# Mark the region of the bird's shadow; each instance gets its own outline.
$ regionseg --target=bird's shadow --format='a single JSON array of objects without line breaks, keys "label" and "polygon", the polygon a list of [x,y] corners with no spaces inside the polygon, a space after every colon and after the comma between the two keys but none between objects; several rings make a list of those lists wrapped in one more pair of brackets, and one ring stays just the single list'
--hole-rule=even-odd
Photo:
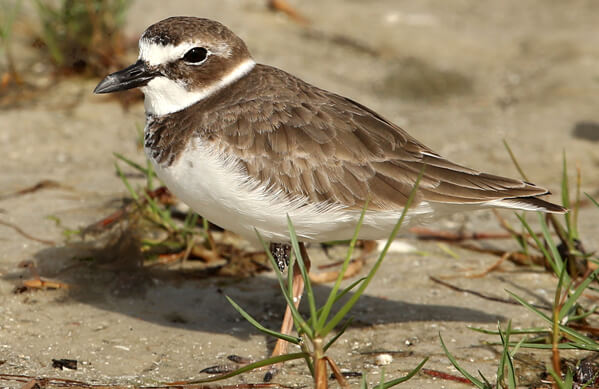
[{"label": "bird's shadow", "polygon": [[[226,300],[225,295],[229,296],[266,327],[278,329],[286,304],[275,278],[264,273],[251,277],[240,279],[222,277],[197,276],[192,273],[141,266],[141,255],[135,251],[127,252],[128,248],[112,250],[113,254],[93,248],[86,244],[70,244],[60,247],[45,248],[36,254],[37,270],[40,276],[69,284],[68,296],[72,300],[108,311],[115,312],[164,326],[171,326],[212,333],[225,333],[244,338],[256,333],[251,324],[245,322]],[[384,298],[364,294],[349,314],[357,325],[367,326],[378,324],[423,321],[455,321],[477,323],[495,323],[503,317],[476,309],[445,305],[408,303],[392,296]],[[313,284],[313,289],[318,303],[323,304],[331,289],[331,285]]]}]

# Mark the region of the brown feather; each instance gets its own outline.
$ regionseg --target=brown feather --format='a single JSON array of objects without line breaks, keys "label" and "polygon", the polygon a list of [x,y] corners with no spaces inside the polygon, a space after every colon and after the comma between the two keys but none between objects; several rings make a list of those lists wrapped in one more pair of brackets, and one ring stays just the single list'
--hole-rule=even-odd
[{"label": "brown feather", "polygon": [[234,84],[183,110],[151,121],[146,144],[160,163],[171,164],[176,160],[192,136],[198,137],[228,156],[234,156],[243,170],[251,177],[294,198],[304,198],[308,201],[325,201],[359,209],[369,200],[371,209],[399,210],[404,206],[411,189],[420,172],[424,173],[416,202],[424,201],[444,203],[482,203],[498,199],[533,198],[528,204],[550,204],[534,197],[548,193],[545,189],[522,181],[479,172],[453,163],[441,157],[377,113],[354,101],[312,86],[285,72],[265,65],[256,65],[253,70]]}]

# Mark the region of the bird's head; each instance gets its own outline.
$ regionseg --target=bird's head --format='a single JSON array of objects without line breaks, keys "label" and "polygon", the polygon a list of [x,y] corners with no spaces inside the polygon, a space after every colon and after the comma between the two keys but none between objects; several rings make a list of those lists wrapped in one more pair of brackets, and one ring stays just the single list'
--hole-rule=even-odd
[{"label": "bird's head", "polygon": [[238,79],[249,72],[255,64],[244,42],[226,27],[216,21],[192,17],[172,17],[163,20],[147,28],[139,40],[139,56],[137,62],[126,68],[106,76],[94,89],[94,93],[109,93],[139,87],[145,96],[145,107],[147,112],[153,115],[160,116],[179,111],[199,101]]}]

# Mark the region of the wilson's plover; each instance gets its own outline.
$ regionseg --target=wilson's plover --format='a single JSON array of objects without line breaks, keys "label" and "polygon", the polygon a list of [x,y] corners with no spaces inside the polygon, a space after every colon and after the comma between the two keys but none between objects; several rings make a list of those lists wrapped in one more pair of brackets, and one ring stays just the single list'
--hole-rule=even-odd
[{"label": "wilson's plover", "polygon": [[219,226],[256,241],[255,229],[269,242],[286,244],[289,240],[286,216],[293,221],[298,236],[304,243],[347,239],[351,237],[365,202],[369,201],[360,235],[361,239],[385,239],[396,222],[419,173],[425,167],[416,198],[408,214],[410,223],[429,216],[480,208],[493,207],[560,213],[566,209],[541,199],[548,191],[531,183],[484,173],[450,162],[374,111],[350,99],[311,85],[277,68],[255,63],[244,42],[221,23],[194,17],[171,17],[149,27],[139,39],[139,57],[134,65],[109,75],[96,86],[94,93],[107,93],[140,87],[145,96],[146,124],[144,133],[145,149],[159,176],[174,194],[200,214]]}]

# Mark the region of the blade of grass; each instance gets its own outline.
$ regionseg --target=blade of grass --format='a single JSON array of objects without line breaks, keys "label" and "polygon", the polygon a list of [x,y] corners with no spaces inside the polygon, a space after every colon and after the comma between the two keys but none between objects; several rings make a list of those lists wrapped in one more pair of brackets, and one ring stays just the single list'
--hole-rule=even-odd
[{"label": "blade of grass", "polygon": [[[512,335],[520,335],[533,334],[546,333],[549,331],[545,328],[541,327],[533,327],[535,328],[521,329],[523,330],[512,329],[511,332]],[[474,331],[490,335],[499,335],[499,332],[494,330],[489,330],[481,328],[468,326],[468,328]]]},{"label": "blade of grass", "polygon": [[[335,303],[345,296],[348,293],[354,288],[366,279],[366,277],[362,277],[351,284],[340,292],[335,299],[333,303]],[[320,308],[318,312],[320,318],[322,308]]]},{"label": "blade of grass", "polygon": [[[551,253],[551,257],[547,257],[548,260],[552,259],[556,266],[554,267],[559,271],[554,274],[560,275],[564,267],[564,263],[562,258],[552,237],[547,224],[544,216],[542,213],[538,213],[539,219],[541,226],[543,236]],[[565,280],[569,282],[569,277],[566,273]]]},{"label": "blade of grass", "polygon": [[387,241],[376,262],[359,288],[334,316],[324,327],[321,332],[321,335],[324,336],[330,332],[347,314],[357,301],[371,281],[379,268],[399,230],[415,197],[419,184],[423,174],[423,170],[421,170],[417,179],[409,195],[405,206]]},{"label": "blade of grass", "polygon": [[[585,347],[590,347],[591,349],[599,351],[599,344],[592,339],[566,326],[560,324],[559,327],[560,331],[566,335],[571,339],[575,339],[578,340],[579,344],[585,345]],[[514,293],[508,290],[505,291],[509,294],[520,303],[535,313],[550,324],[553,324],[553,320],[536,308]]]},{"label": "blade of grass", "polygon": [[[526,338],[523,338],[514,346],[512,351],[511,351],[510,355],[513,359],[514,356],[520,348],[522,344],[526,341]],[[508,343],[509,345],[509,342]]]},{"label": "blade of grass", "polygon": [[177,227],[168,210],[162,209],[155,200],[148,195],[147,192],[143,192],[144,197],[152,213],[158,218],[157,222],[166,228],[169,232],[176,231]]},{"label": "blade of grass", "polygon": [[317,334],[319,330],[317,312],[315,299],[311,283],[299,245],[296,232],[291,219],[287,214],[287,221],[291,244],[295,253],[297,263],[300,269],[301,274],[304,281],[304,285],[309,305],[311,326],[315,334]]},{"label": "blade of grass", "polygon": [[288,342],[296,344],[300,344],[301,338],[296,337],[280,333],[281,332],[274,331],[267,328],[262,325],[257,321],[248,313],[236,303],[233,299],[226,295],[224,296],[234,308],[251,324],[257,329],[262,332],[268,335],[281,339],[285,340]]},{"label": "blade of grass", "polygon": [[148,168],[145,168],[133,161],[132,161],[121,154],[116,152],[112,152],[114,156],[127,164],[137,170],[145,176],[147,176],[150,172]]},{"label": "blade of grass", "polygon": [[596,313],[598,307],[594,304],[588,311],[583,313],[584,314],[574,315],[570,316],[568,322],[580,321]]},{"label": "blade of grass", "polygon": [[406,381],[410,379],[420,371],[427,361],[428,361],[429,357],[427,357],[419,363],[416,367],[405,376],[392,380],[385,382],[382,386],[383,389],[387,389],[394,386]]},{"label": "blade of grass", "polygon": [[510,147],[505,139],[503,139],[503,143],[512,161],[522,178],[526,181],[528,181],[528,179],[522,168],[520,166],[515,156]]},{"label": "blade of grass", "polygon": [[[570,200],[569,187],[569,181],[567,171],[567,163],[565,149],[562,154],[562,166],[562,174],[561,187],[562,205],[567,209],[571,208]],[[566,230],[568,234],[568,241],[571,243],[575,236],[573,235],[574,231],[572,224],[571,213],[567,211],[564,216],[566,226]]]},{"label": "blade of grass", "polygon": [[446,346],[440,333],[439,332],[439,336],[441,343],[442,347],[447,357],[455,368],[466,378],[473,384],[480,389],[491,389],[491,387],[486,385],[485,383],[479,380],[470,374],[458,364],[457,360],[454,357],[449,351]]},{"label": "blade of grass", "polygon": [[381,370],[381,373],[379,381],[379,385],[377,385],[377,389],[383,389],[385,373],[385,369],[383,367]]},{"label": "blade of grass", "polygon": [[352,318],[349,318],[343,325],[342,327],[336,335],[331,338],[328,342],[323,348],[323,352],[326,352],[330,346],[332,346],[337,339],[341,336],[342,336],[353,320]]},{"label": "blade of grass", "polygon": [[258,238],[264,249],[269,259],[277,277],[281,289],[293,317],[294,323],[302,329],[308,336],[312,337],[313,332],[306,322],[295,307],[294,302],[292,298],[288,292],[288,290],[285,286],[285,282],[276,262],[271,253],[268,247],[259,232],[255,230]]},{"label": "blade of grass", "polygon": [[575,229],[575,233],[574,237],[578,239],[580,237],[578,231],[578,226],[579,214],[581,199],[581,171],[580,166],[577,165],[576,172],[577,172],[576,179],[576,193],[574,205],[572,211],[572,220],[573,228]]},{"label": "blade of grass", "polygon": [[[587,345],[580,343],[561,343],[557,345],[559,350],[579,350],[598,351],[598,348]],[[525,348],[547,350],[552,350],[552,344],[531,343],[523,342],[520,347]],[[515,346],[521,343],[512,342],[509,346]]]},{"label": "blade of grass", "polygon": [[595,276],[599,275],[599,268],[598,268],[581,282],[571,295],[570,294],[568,298],[561,308],[559,317],[560,323],[564,317],[569,313],[572,307],[585,290],[593,280]]},{"label": "blade of grass", "polygon": [[497,375],[497,383],[503,382],[505,367],[507,362],[508,374],[508,389],[516,389],[517,384],[515,376],[516,377],[511,354],[509,352],[509,340],[511,328],[511,320],[509,320],[506,330],[505,335],[504,335],[498,322],[498,329],[501,340],[503,347],[503,351],[502,356],[498,370]]},{"label": "blade of grass", "polygon": [[287,276],[287,281],[288,293],[291,297],[293,294],[293,275],[295,267],[296,258],[294,253],[290,253],[289,264],[288,263]]},{"label": "blade of grass", "polygon": [[333,305],[336,300],[337,302],[337,293],[349,265],[355,246],[365,215],[368,204],[368,199],[363,208],[352,238],[349,245],[345,259],[343,263],[342,268],[338,275],[337,279],[334,285],[320,314],[318,324],[319,328],[323,328],[327,320]]},{"label": "blade of grass", "polygon": [[599,202],[596,200],[591,196],[587,193],[586,192],[584,193],[587,197],[595,206],[599,208]]},{"label": "blade of grass", "polygon": [[554,371],[561,371],[561,364],[558,345],[561,339],[559,328],[559,313],[561,297],[561,291],[563,286],[565,274],[568,272],[565,266],[564,266],[560,275],[558,284],[556,288],[553,307],[552,312],[552,329],[551,333],[552,351],[552,355],[551,359]]},{"label": "blade of grass", "polygon": [[151,162],[150,159],[146,159],[147,166],[146,183],[146,187],[148,191],[150,191],[154,190],[154,185],[153,181],[155,173]]},{"label": "blade of grass", "polygon": [[238,369],[232,372],[221,375],[200,380],[196,380],[185,383],[188,384],[199,384],[213,382],[222,380],[237,376],[246,372],[263,367],[288,361],[296,359],[304,358],[309,355],[303,352],[298,353],[292,353],[266,359],[249,364]]},{"label": "blade of grass", "polygon": [[139,204],[139,196],[132,187],[120,168],[120,166],[115,161],[115,166],[117,173],[123,182],[134,201],[138,204]]},{"label": "blade of grass", "polygon": [[550,254],[545,247],[545,246],[534,232],[524,217],[519,214],[515,214],[535,242],[537,246],[552,267],[555,274],[560,274],[561,270],[557,266],[551,259],[551,255]]}]

